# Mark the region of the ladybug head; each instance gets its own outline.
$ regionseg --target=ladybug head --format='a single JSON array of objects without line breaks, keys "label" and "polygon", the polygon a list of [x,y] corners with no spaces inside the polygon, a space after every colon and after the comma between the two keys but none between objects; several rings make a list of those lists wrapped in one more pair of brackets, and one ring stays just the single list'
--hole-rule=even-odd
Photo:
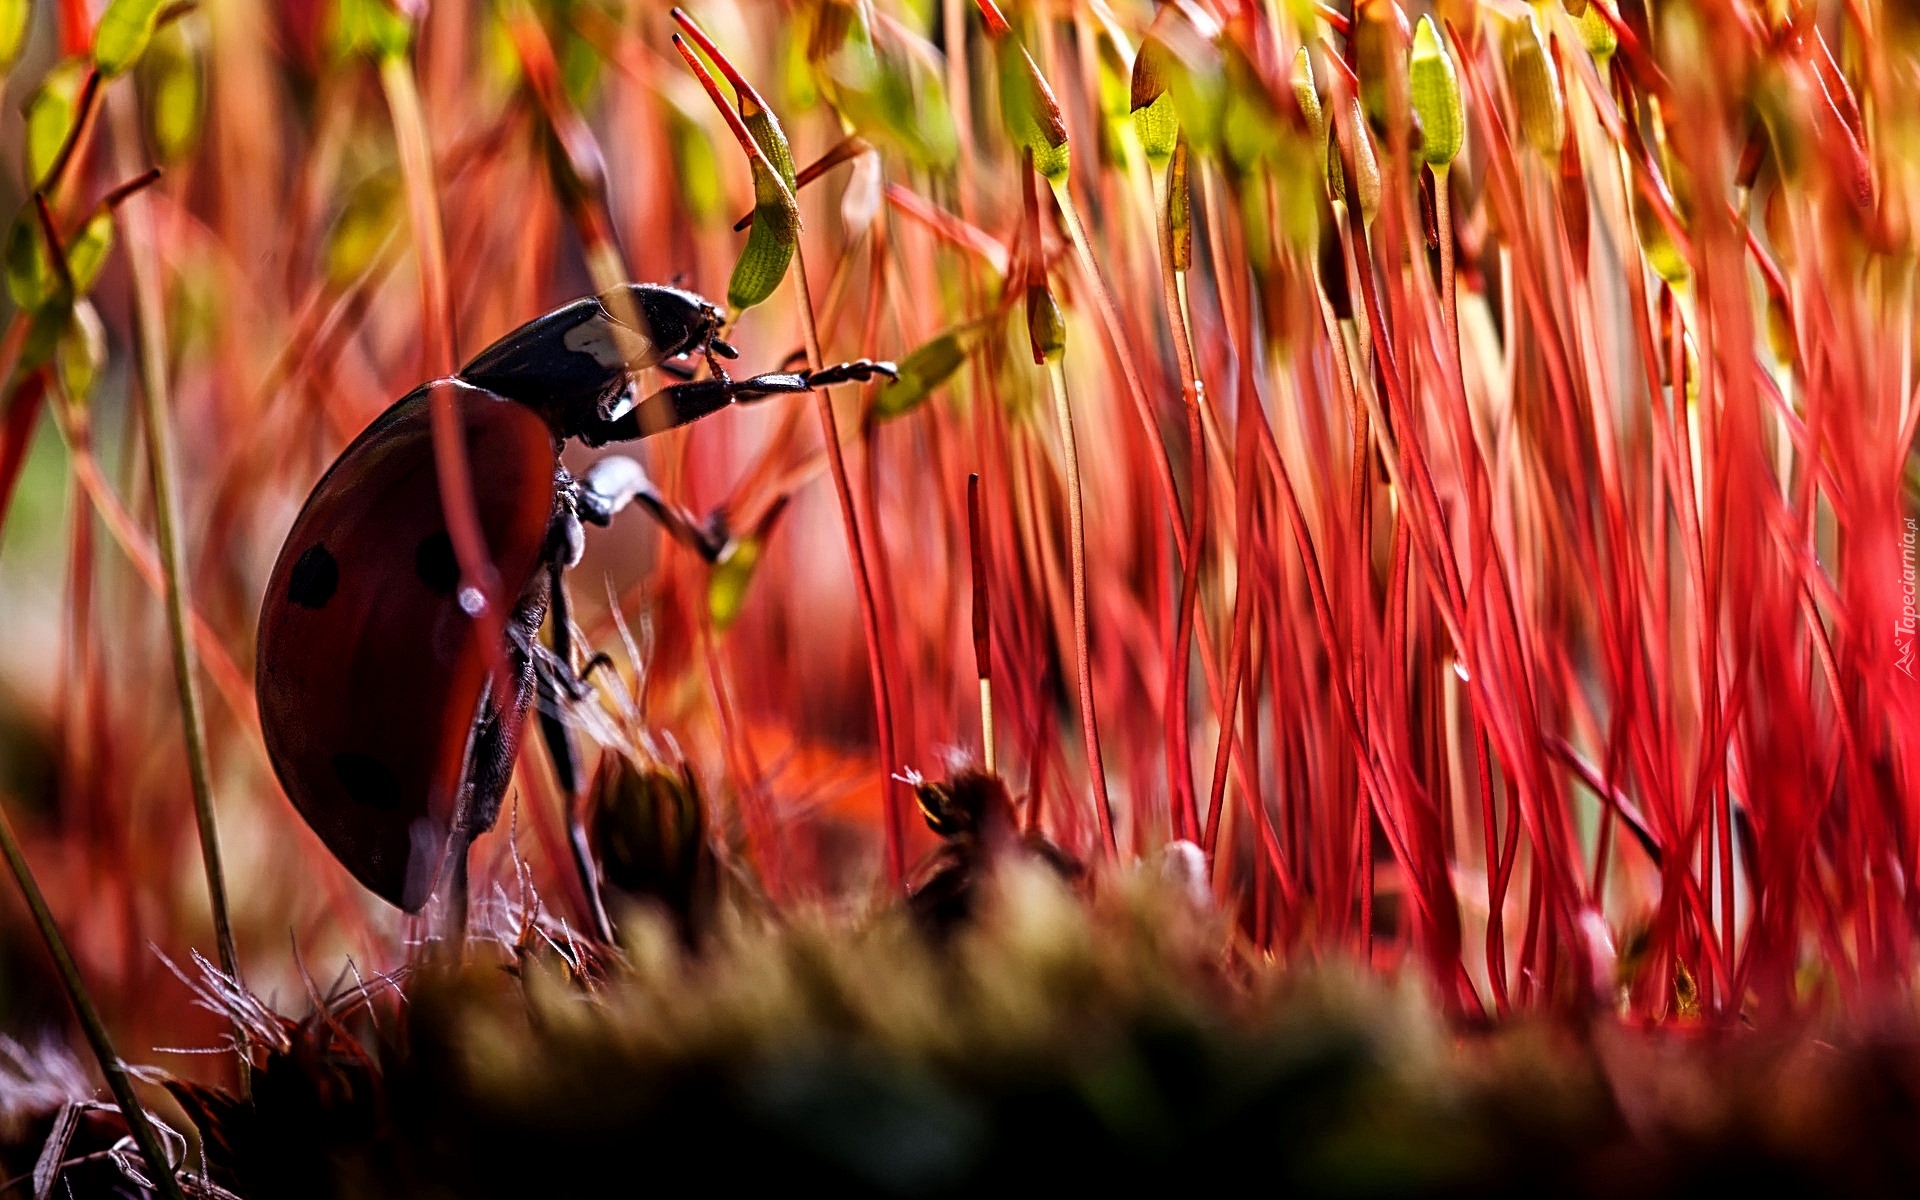
[{"label": "ladybug head", "polygon": [[648,339],[662,359],[691,354],[716,354],[728,358],[737,358],[737,351],[717,335],[725,322],[724,310],[699,294],[672,286],[656,284],[627,284],[600,297],[602,305],[617,319],[629,319],[628,313],[634,314],[643,322]]}]

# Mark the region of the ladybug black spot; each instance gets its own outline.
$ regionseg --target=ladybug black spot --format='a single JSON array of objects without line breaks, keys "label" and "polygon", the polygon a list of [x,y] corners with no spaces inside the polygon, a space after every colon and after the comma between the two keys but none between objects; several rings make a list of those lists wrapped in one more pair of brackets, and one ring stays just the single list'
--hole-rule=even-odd
[{"label": "ladybug black spot", "polygon": [[363,805],[383,812],[396,810],[402,802],[400,782],[390,769],[378,760],[365,754],[347,752],[334,755],[332,763],[338,781],[351,798]]},{"label": "ladybug black spot", "polygon": [[315,543],[304,552],[295,564],[290,574],[288,593],[292,603],[315,610],[323,608],[333,596],[338,586],[340,574],[337,561],[322,543]]},{"label": "ladybug black spot", "polygon": [[414,557],[414,568],[417,576],[430,590],[443,595],[453,596],[459,580],[459,567],[448,533],[442,530],[425,537],[417,546]]}]

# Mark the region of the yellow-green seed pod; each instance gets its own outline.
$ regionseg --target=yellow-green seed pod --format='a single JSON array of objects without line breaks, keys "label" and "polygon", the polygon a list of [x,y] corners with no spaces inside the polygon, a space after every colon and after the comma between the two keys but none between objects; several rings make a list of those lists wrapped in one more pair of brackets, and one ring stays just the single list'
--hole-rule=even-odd
[{"label": "yellow-green seed pod", "polygon": [[1149,35],[1134,60],[1130,86],[1130,107],[1136,134],[1149,161],[1155,168],[1164,165],[1171,155],[1179,133],[1179,121],[1174,101],[1166,80],[1166,50],[1160,41]]},{"label": "yellow-green seed pod", "polygon": [[1171,92],[1163,91],[1149,104],[1132,112],[1132,121],[1143,150],[1151,164],[1157,167],[1165,164],[1172,153],[1180,128],[1176,107]]},{"label": "yellow-green seed pod", "polygon": [[1136,113],[1167,93],[1166,62],[1167,50],[1158,39],[1149,34],[1140,47],[1133,60],[1129,82],[1129,111]]},{"label": "yellow-green seed pod", "polygon": [[1065,323],[1063,314],[1050,289],[1043,283],[1028,287],[1025,295],[1029,339],[1035,363],[1057,362],[1064,355],[1065,341]]},{"label": "yellow-green seed pod", "polygon": [[1325,137],[1325,119],[1314,79],[1310,53],[1303,45],[1297,52],[1293,61],[1291,73],[1291,82],[1296,101],[1302,113],[1306,118],[1316,141]]},{"label": "yellow-green seed pod", "polygon": [[771,110],[750,101],[743,101],[740,107],[742,119],[755,143],[766,157],[790,193],[797,185],[796,169],[790,145],[776,116]]},{"label": "yellow-green seed pod", "polygon": [[1150,35],[1135,57],[1130,88],[1131,114],[1137,136],[1150,163],[1156,167],[1164,165],[1170,157],[1179,134],[1179,119],[1174,99],[1166,80],[1166,48]]},{"label": "yellow-green seed pod", "polygon": [[739,312],[765,301],[783,280],[795,250],[800,229],[798,211],[790,191],[762,159],[756,157],[752,164],[756,198],[753,223],[745,246],[729,280],[728,304]]},{"label": "yellow-green seed pod", "polygon": [[1617,49],[1618,37],[1614,28],[1593,4],[1587,3],[1575,18],[1575,25],[1584,47],[1597,64],[1604,68]]},{"label": "yellow-green seed pod", "polygon": [[1330,195],[1334,200],[1348,203],[1351,209],[1356,207],[1363,223],[1370,224],[1378,210],[1381,192],[1380,172],[1361,102],[1354,97],[1350,100],[1346,124],[1351,140],[1354,178],[1351,196],[1347,187],[1337,132],[1329,125],[1327,141],[1327,167]]},{"label": "yellow-green seed pod", "polygon": [[1509,76],[1524,137],[1544,157],[1557,162],[1566,131],[1564,100],[1557,69],[1550,55],[1535,13],[1529,10],[1525,17],[1512,26],[1509,33],[1507,63]]},{"label": "yellow-green seed pod", "polygon": [[1765,312],[1765,326],[1768,344],[1776,360],[1782,368],[1790,367],[1795,362],[1797,338],[1784,298],[1769,287]]},{"label": "yellow-green seed pod", "polygon": [[1353,7],[1350,42],[1353,67],[1358,77],[1358,92],[1368,118],[1384,128],[1390,120],[1388,93],[1388,72],[1394,68],[1393,52],[1395,35],[1405,36],[1389,23],[1397,19],[1404,25],[1404,17],[1388,4],[1360,0]]},{"label": "yellow-green seed pod", "polygon": [[996,45],[999,70],[1003,115],[1009,135],[1016,144],[1032,151],[1035,168],[1049,181],[1065,179],[1069,167],[1069,147],[1064,117],[1050,88],[1027,52],[1011,38],[1003,38]]},{"label": "yellow-green seed pod", "polygon": [[[1131,101],[1134,112],[1161,107],[1169,96],[1180,133],[1202,148],[1211,148],[1218,139],[1229,96],[1226,60],[1211,22],[1182,6],[1162,6],[1147,31],[1135,62]],[[1157,166],[1172,153],[1172,130],[1163,128],[1150,132],[1142,128],[1142,141]],[[1165,125],[1165,117],[1155,117]]]},{"label": "yellow-green seed pod", "polygon": [[1686,257],[1674,240],[1666,224],[1640,188],[1634,187],[1632,191],[1632,207],[1638,239],[1650,267],[1664,280],[1671,284],[1677,284],[1685,280],[1690,272]]},{"label": "yellow-green seed pod", "polygon": [[1461,94],[1454,64],[1430,17],[1423,16],[1416,29],[1409,65],[1411,105],[1420,123],[1422,134],[1421,156],[1429,165],[1440,168],[1449,165],[1462,149],[1464,138],[1464,115]]}]

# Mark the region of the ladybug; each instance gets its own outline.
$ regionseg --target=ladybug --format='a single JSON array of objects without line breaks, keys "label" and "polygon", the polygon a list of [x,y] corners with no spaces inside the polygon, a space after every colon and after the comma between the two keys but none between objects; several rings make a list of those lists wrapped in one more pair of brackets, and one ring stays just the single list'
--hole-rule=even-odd
[{"label": "ladybug", "polygon": [[[410,914],[444,890],[456,929],[465,922],[467,848],[495,824],[517,753],[524,717],[536,693],[581,692],[572,670],[563,574],[582,557],[584,522],[604,526],[636,499],[710,560],[725,547],[725,535],[668,507],[634,460],[610,455],[575,479],[559,460],[568,438],[592,447],[651,436],[740,402],[895,374],[892,364],[862,360],[818,370],[729,379],[716,360],[738,355],[720,336],[723,311],[698,294],[665,285],[629,284],[567,304],[510,332],[448,378],[421,385],[386,409],[347,447],[316,484],[292,526],[267,584],[258,625],[256,684],[265,747],[287,797],[338,861],[366,888]],[[479,527],[503,597],[504,647],[486,645],[485,598],[463,584],[443,510],[429,413],[435,388],[450,391],[464,439]],[[555,715],[542,723],[564,791],[577,795],[577,768],[565,724]],[[680,382],[636,399],[636,371],[656,366],[685,376],[695,355],[706,359],[712,378]],[[551,608],[554,619],[552,650],[537,639]]]}]

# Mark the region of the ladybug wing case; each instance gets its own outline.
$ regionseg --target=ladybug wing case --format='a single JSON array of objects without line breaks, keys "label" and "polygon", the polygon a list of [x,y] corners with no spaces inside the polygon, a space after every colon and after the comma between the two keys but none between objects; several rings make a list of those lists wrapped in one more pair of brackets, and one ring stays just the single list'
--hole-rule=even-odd
[{"label": "ladybug wing case", "polygon": [[[272,764],[290,799],[332,853],[363,885],[407,912],[418,912],[431,896],[459,811],[479,709],[487,689],[494,655],[481,642],[482,628],[457,602],[459,570],[447,531],[434,460],[427,384],[397,402],[350,445],[317,484],[291,529],[269,581],[260,620],[256,683],[264,737]],[[476,505],[491,559],[510,598],[537,576],[553,503],[557,448],[545,423],[533,410],[454,379],[436,384],[453,389],[464,430]],[[524,706],[517,697],[501,713],[506,737],[515,737]]]}]

